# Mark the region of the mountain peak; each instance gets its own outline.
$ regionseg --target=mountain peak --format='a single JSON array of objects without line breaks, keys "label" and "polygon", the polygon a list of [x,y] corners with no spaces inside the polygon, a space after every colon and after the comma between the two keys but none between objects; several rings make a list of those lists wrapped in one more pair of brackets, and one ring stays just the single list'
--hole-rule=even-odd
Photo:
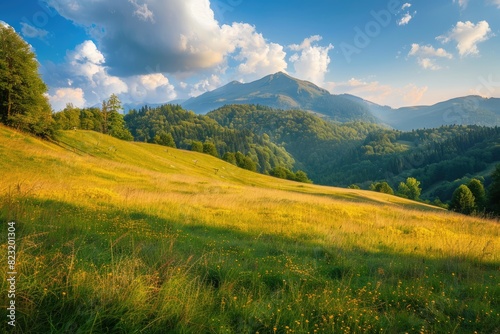
[{"label": "mountain peak", "polygon": [[343,97],[335,96],[331,94],[326,90],[308,81],[297,79],[284,72],[278,72],[266,76],[258,80],[247,83],[232,82],[224,86],[191,99],[182,104],[184,108],[200,113],[205,113],[230,104],[257,104],[284,110],[297,109],[323,114],[327,117],[340,121],[362,120],[370,122],[375,121],[374,117],[369,114],[366,109]]}]

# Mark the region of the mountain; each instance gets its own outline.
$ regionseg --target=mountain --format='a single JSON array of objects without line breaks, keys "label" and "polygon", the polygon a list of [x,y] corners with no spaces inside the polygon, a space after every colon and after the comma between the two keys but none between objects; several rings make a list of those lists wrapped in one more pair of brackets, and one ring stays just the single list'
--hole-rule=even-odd
[{"label": "mountain", "polygon": [[456,98],[429,106],[419,106],[405,107],[396,109],[386,106],[381,106],[352,95],[343,95],[347,98],[356,103],[362,104],[369,109],[372,115],[386,124],[396,129],[406,131],[425,128],[434,128],[449,125],[470,125],[493,126],[500,126],[500,98],[485,98],[478,96],[469,96]]},{"label": "mountain", "polygon": [[362,121],[387,125],[395,129],[406,131],[416,129],[439,127],[445,125],[480,125],[491,126],[500,125],[500,98],[485,98],[478,96],[469,96],[456,98],[429,106],[414,106],[395,109],[388,106],[382,106],[377,104],[349,94],[334,95],[310,82],[297,79],[279,71],[254,82],[244,83],[234,81],[222,87],[187,100],[181,104],[184,108],[202,114],[230,104],[256,104],[284,110],[297,109],[311,112],[328,119],[341,122]]},{"label": "mountain", "polygon": [[332,95],[326,90],[317,86],[310,82],[294,78],[282,72],[278,72],[253,82],[245,83],[234,81],[222,87],[185,101],[182,106],[186,109],[203,114],[229,104],[250,104],[263,105],[274,108],[287,110],[292,109],[298,109],[319,114],[334,121],[344,122],[357,120],[375,123],[380,121],[373,116],[368,107],[361,103],[354,101],[341,95]]}]

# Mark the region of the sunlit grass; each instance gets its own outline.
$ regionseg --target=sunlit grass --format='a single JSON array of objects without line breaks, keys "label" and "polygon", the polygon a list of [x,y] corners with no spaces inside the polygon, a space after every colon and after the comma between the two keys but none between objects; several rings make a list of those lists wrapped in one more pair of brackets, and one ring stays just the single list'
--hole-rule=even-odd
[{"label": "sunlit grass", "polygon": [[[86,332],[277,333],[492,333],[498,329],[500,291],[499,278],[499,228],[496,222],[447,213],[440,209],[377,193],[300,184],[268,177],[242,170],[206,155],[139,143],[126,143],[93,132],[71,131],[62,134],[60,146],[40,141],[0,127],[1,178],[0,221],[16,220],[18,229],[18,328],[19,332]],[[6,288],[6,272],[2,272],[2,290]],[[6,295],[2,295],[2,304],[7,305]],[[4,250],[0,261],[6,262]]]}]

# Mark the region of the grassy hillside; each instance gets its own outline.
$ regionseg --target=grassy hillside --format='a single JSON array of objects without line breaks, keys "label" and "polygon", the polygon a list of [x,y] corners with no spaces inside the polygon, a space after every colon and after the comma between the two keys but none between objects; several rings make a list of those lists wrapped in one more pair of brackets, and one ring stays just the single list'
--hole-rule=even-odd
[{"label": "grassy hillside", "polygon": [[[499,329],[500,304],[499,265],[500,229],[498,223],[448,213],[433,207],[383,194],[295,183],[248,172],[207,155],[148,144],[124,142],[94,132],[70,131],[62,133],[58,144],[46,142],[0,127],[0,220],[4,237],[0,261],[6,263],[7,221],[16,221],[17,271],[16,302],[17,332],[22,333],[168,333],[462,333],[492,333]],[[2,290],[7,291],[6,270],[2,270]],[[5,309],[9,301],[3,292],[0,302]]]}]

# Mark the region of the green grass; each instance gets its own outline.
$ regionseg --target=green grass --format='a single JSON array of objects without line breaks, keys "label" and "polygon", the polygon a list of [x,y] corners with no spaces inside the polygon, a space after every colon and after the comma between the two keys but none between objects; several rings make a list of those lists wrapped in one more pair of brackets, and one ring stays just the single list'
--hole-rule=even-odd
[{"label": "green grass", "polygon": [[[17,325],[14,331],[20,333],[385,333],[493,333],[500,330],[499,223],[454,214],[426,205],[383,194],[294,183],[245,171],[206,155],[146,144],[122,142],[94,132],[69,131],[62,134],[58,145],[28,137],[0,126],[0,221],[6,241],[8,221],[16,220],[17,260]],[[0,262],[6,263],[6,245],[3,241]],[[2,270],[2,291],[7,291],[6,272]],[[4,292],[0,298],[4,308],[9,301]]]}]

